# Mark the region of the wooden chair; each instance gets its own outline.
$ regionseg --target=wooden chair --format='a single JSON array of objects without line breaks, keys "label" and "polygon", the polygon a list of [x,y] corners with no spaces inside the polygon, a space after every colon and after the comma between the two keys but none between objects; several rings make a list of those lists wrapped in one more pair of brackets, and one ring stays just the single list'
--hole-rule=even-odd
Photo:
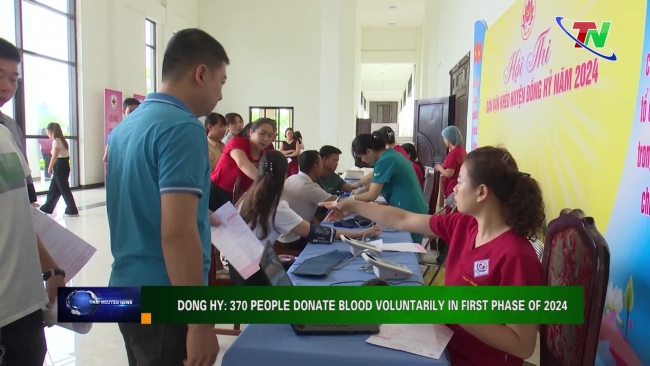
[{"label": "wooden chair", "polygon": [[[211,247],[211,265],[209,275],[209,286],[232,286],[233,284],[231,278],[216,278],[216,267],[217,261],[221,261],[220,255],[214,246]],[[238,336],[241,332],[241,324],[234,324],[233,329],[219,328],[215,327],[214,332],[216,334],[223,335]],[[240,178],[238,177],[234,186],[231,203],[235,204],[241,196],[240,188]]]},{"label": "wooden chair", "polygon": [[551,222],[546,233],[543,258],[544,277],[547,286],[584,286],[584,324],[558,324],[540,325],[540,356],[541,364],[547,366],[593,366],[595,362],[605,299],[609,276],[610,256],[608,245],[596,228],[593,217],[585,217],[583,211],[566,209],[561,212],[559,217]]}]

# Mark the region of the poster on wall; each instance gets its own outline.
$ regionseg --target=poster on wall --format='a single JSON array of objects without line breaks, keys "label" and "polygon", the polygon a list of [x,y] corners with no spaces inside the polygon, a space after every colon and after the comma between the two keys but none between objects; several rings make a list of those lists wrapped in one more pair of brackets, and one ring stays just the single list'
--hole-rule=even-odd
[{"label": "poster on wall", "polygon": [[609,280],[600,334],[599,355],[605,357],[608,365],[650,365],[650,349],[647,338],[650,321],[650,273],[646,262],[650,256],[650,108],[650,30],[646,0],[629,0],[624,8],[605,0],[577,0],[569,2],[562,0],[517,0],[512,7],[487,30],[482,55],[478,141],[480,145],[502,145],[512,153],[522,171],[528,172],[542,184],[548,222],[557,217],[563,208],[579,208],[595,219],[596,226],[608,242],[611,254]]},{"label": "poster on wall", "polygon": [[134,94],[133,97],[134,98],[140,102],[143,102],[144,101],[146,97],[143,95],[138,94]]},{"label": "poster on wall", "polygon": [[114,90],[109,89],[105,89],[104,98],[104,114],[105,136],[106,140],[113,129],[121,122],[122,118],[122,92]]},{"label": "poster on wall", "polygon": [[471,135],[470,136],[470,150],[475,150],[478,146],[479,111],[480,105],[480,85],[482,66],[482,60],[484,40],[487,29],[487,23],[483,20],[475,21],[474,32],[473,73],[473,91]]}]

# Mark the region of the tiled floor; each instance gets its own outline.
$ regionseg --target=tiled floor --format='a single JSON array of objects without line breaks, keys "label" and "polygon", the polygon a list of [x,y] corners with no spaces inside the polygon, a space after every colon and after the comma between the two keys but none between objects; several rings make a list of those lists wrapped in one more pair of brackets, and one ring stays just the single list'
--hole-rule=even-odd
[{"label": "tiled floor", "polygon": [[[127,363],[123,340],[116,324],[94,324],[92,329],[87,335],[80,335],[66,329],[59,327],[46,328],[46,337],[49,351],[46,357],[45,366],[106,366],[110,365],[125,366]],[[72,281],[71,286],[106,286],[109,278],[111,265],[113,260],[110,251],[109,234],[105,204],[105,191],[101,189],[74,192],[75,199],[80,209],[80,217],[65,218],[66,226],[73,232],[96,248],[97,252],[88,264]],[[218,336],[221,349],[216,365],[220,365],[224,353],[236,338],[228,336]],[[58,216],[62,216],[65,209],[65,203],[61,199],[54,214]],[[39,202],[44,204],[44,197],[39,197]]]},{"label": "tiled floor", "polygon": [[[88,366],[127,365],[126,355],[122,338],[116,324],[95,324],[90,332],[85,335],[80,335],[66,329],[58,327],[46,328],[46,336],[49,350],[44,366]],[[106,214],[105,199],[105,191],[101,189],[74,192],[75,199],[80,210],[80,217],[64,218],[67,228],[95,247],[97,252],[88,264],[72,281],[71,286],[106,286],[109,278],[111,265],[113,260],[110,251],[109,232]],[[229,336],[218,336],[221,349],[216,365],[220,365],[224,353],[236,338]],[[61,199],[53,215],[60,216],[64,215],[65,203]],[[534,356],[527,361],[539,366],[539,339],[538,345]],[[39,197],[39,202],[44,204],[44,197]]]}]

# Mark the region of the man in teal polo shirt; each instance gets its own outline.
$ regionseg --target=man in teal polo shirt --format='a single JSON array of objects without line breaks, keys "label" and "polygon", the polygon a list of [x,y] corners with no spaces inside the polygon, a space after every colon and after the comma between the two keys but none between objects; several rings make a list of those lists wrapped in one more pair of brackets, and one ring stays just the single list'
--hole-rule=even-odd
[{"label": "man in teal polo shirt", "polygon": [[[111,237],[111,249],[114,259],[109,286],[207,286],[210,263],[210,226],[208,209],[210,164],[204,126],[197,118],[211,113],[222,96],[222,86],[226,80],[226,67],[229,61],[224,48],[210,35],[198,29],[186,29],[176,33],[168,43],[162,66],[162,82],[159,93],[149,94],[144,102],[112,131],[108,152],[109,161],[106,184],[108,218]],[[212,325],[159,325],[119,324],[125,343],[129,365],[214,365],[219,347]]]}]

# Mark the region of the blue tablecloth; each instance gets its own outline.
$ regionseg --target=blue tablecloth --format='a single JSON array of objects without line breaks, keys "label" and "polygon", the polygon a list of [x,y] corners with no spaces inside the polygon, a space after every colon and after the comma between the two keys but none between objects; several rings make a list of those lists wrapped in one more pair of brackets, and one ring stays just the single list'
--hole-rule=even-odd
[{"label": "blue tablecloth", "polygon": [[[386,366],[403,365],[416,366],[449,365],[446,352],[437,360],[399,351],[372,345],[365,342],[369,335],[296,336],[290,325],[253,324],[246,327],[224,355],[221,366],[246,366],[260,364],[286,366],[328,366],[333,365]],[[318,279],[293,276],[291,271],[306,259],[334,250],[349,251],[349,246],[343,242],[337,241],[329,245],[308,244],[289,271],[289,275],[295,286],[359,285],[368,279],[375,278],[374,274],[364,272],[358,268],[367,262],[359,256],[342,269],[334,270],[327,277]],[[395,285],[422,285],[423,280],[415,253],[382,252],[381,257],[407,266],[414,274],[405,280],[391,281]],[[398,232],[383,232],[381,238],[386,243],[411,242],[411,234]]]},{"label": "blue tablecloth", "polygon": [[[321,278],[298,277],[293,275],[292,271],[306,259],[332,251],[337,250],[349,252],[350,248],[349,245],[340,241],[336,241],[329,245],[321,245],[311,244],[306,247],[288,272],[290,278],[294,285],[301,286],[359,285],[365,281],[376,277],[374,274],[361,271],[360,266],[369,264],[360,256],[355,258],[343,268],[337,270],[333,270],[327,277]],[[402,264],[409,268],[414,273],[408,279],[391,281],[392,284],[416,285],[423,285],[423,281],[416,254],[412,253],[388,252],[382,252],[381,258],[390,261]],[[380,236],[384,243],[397,243],[412,242],[411,234],[402,232],[385,232]]]}]

